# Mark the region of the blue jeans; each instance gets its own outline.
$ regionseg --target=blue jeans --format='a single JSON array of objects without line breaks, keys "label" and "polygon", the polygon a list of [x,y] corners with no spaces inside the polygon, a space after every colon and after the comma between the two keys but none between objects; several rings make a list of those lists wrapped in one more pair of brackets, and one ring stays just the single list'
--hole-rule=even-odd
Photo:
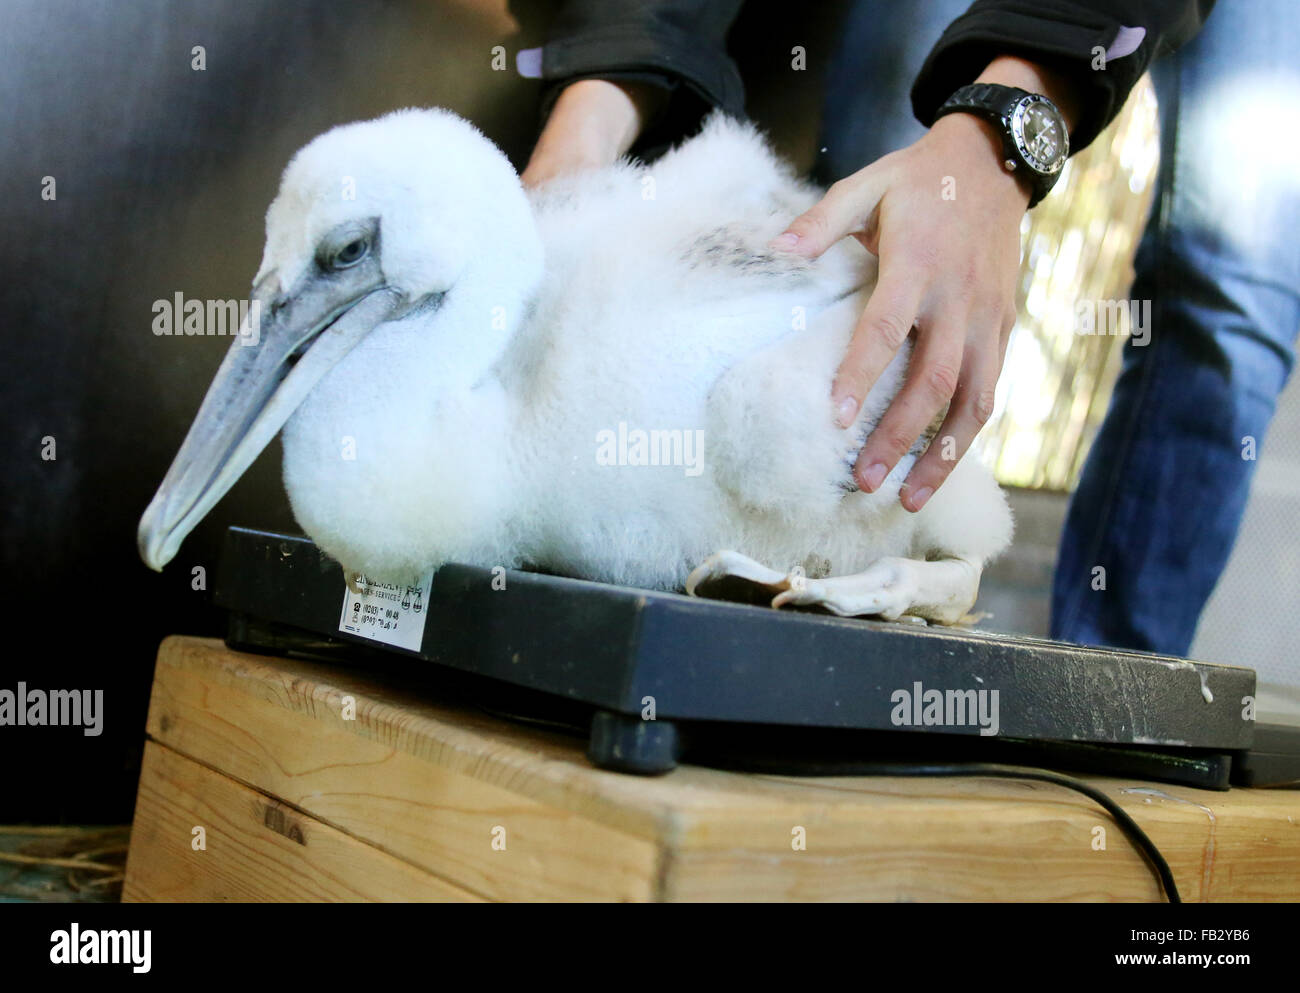
[{"label": "blue jeans", "polygon": [[[1292,0],[1220,0],[1197,38],[1152,68],[1161,114],[1161,167],[1153,212],[1138,253],[1132,298],[1152,301],[1152,329],[1145,347],[1125,345],[1122,373],[1067,514],[1054,581],[1051,634],[1061,640],[1185,655],[1201,612],[1227,561],[1242,517],[1256,462],[1244,455],[1258,454],[1279,394],[1291,370],[1300,315],[1300,116],[1294,108],[1300,82],[1300,14]],[[907,92],[935,39],[968,6],[964,0],[901,4],[859,1],[847,15],[838,56],[828,72],[817,178],[827,184],[916,139],[925,131],[912,117]]]},{"label": "blue jeans", "polygon": [[814,179],[825,186],[862,168],[886,154],[915,142],[927,131],[913,116],[909,93],[927,55],[946,27],[966,10],[971,0],[932,0],[916,3],[901,3],[894,0],[856,0],[845,13],[839,43],[825,76],[819,157],[813,169]]},{"label": "blue jeans", "polygon": [[1151,69],[1161,109],[1161,164],[1155,206],[1140,246],[1131,297],[1152,302],[1152,329],[1147,346],[1125,345],[1121,375],[1067,513],[1054,580],[1051,635],[1062,640],[1185,655],[1191,645],[1199,617],[1230,555],[1243,514],[1256,461],[1281,391],[1293,365],[1300,308],[1300,115],[1294,108],[1299,85],[1300,18],[1292,0],[1220,0],[1197,39]]}]

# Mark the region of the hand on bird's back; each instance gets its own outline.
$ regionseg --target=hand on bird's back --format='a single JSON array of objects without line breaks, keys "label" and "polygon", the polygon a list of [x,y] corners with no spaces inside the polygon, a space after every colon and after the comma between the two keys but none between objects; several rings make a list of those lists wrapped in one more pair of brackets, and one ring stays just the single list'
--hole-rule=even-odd
[{"label": "hand on bird's back", "polygon": [[993,139],[981,121],[963,114],[943,118],[919,141],[834,184],[816,206],[792,222],[772,247],[815,258],[849,234],[879,258],[879,279],[831,386],[830,414],[842,428],[854,423],[865,397],[911,333],[916,336],[906,381],[867,439],[854,468],[854,480],[863,491],[874,492],[938,417],[944,418],[928,449],[914,464],[899,494],[904,508],[918,512],[957,464],[993,411],[995,389],[1015,315],[1015,289],[1019,263],[1019,228],[1029,195],[988,150]]},{"label": "hand on bird's back", "polygon": [[[887,156],[833,185],[821,202],[793,222],[773,246],[815,259],[841,238],[852,235],[879,258],[879,280],[831,386],[832,415],[842,427],[852,423],[866,395],[910,333],[916,336],[906,382],[863,445],[853,471],[861,489],[874,492],[937,417],[944,419],[927,450],[912,467],[899,495],[905,509],[919,511],[952,471],[994,409],[995,390],[1015,316],[1021,221],[1030,199],[1030,188],[1004,169],[1001,144],[991,124],[965,113],[941,117],[917,143]],[[1050,96],[1072,122],[1078,115],[1066,83],[1053,73],[1018,58],[999,57],[991,62],[978,81],[1016,86]]]},{"label": "hand on bird's back", "polygon": [[[830,416],[843,428],[853,424],[865,397],[911,333],[915,343],[905,383],[866,440],[853,469],[859,488],[873,493],[939,416],[944,420],[925,453],[915,462],[899,493],[903,507],[918,512],[949,475],[993,412],[995,391],[1015,315],[1015,290],[1019,267],[1020,225],[1030,197],[1029,188],[1004,169],[1000,143],[991,125],[965,113],[942,117],[920,140],[835,183],[817,205],[793,221],[771,247],[816,259],[842,238],[852,236],[879,258],[879,279],[830,388]],[[630,89],[600,80],[584,80],[567,87],[561,94],[522,178],[526,186],[539,186],[564,173],[611,164],[629,149],[659,95],[646,88]],[[1021,59],[1002,57],[993,61],[978,79],[1047,93],[1072,121],[1077,115],[1060,78]]]}]

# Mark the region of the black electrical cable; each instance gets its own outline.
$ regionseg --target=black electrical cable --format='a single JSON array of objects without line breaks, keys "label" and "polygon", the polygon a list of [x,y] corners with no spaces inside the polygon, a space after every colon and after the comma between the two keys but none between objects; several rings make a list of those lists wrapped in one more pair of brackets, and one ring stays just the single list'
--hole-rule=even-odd
[{"label": "black electrical cable", "polygon": [[751,766],[743,761],[730,767],[777,775],[810,776],[890,776],[909,777],[932,776],[974,776],[1039,780],[1074,790],[1090,798],[1109,813],[1149,863],[1170,903],[1182,903],[1170,866],[1154,843],[1132,817],[1109,796],[1087,783],[1070,776],[1039,768],[989,763],[955,763],[855,762],[799,763],[797,772],[794,764],[775,763],[763,769],[761,761]]}]

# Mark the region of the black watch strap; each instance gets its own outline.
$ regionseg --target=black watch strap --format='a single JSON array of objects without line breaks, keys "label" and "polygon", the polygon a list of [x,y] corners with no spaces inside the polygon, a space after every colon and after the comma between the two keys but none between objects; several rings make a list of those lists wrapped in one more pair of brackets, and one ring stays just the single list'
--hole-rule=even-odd
[{"label": "black watch strap", "polygon": [[[1041,172],[1031,166],[1017,147],[1012,128],[1012,117],[1017,107],[1024,99],[1035,95],[1021,88],[989,83],[974,83],[959,88],[941,105],[935,115],[935,119],[956,112],[972,113],[992,122],[997,128],[1002,142],[1004,159],[1008,167],[1027,177],[1031,187],[1030,209],[1040,202],[1052,188],[1059,177],[1060,170],[1050,174]],[[1048,98],[1038,96],[1042,101]]]},{"label": "black watch strap", "polygon": [[1009,117],[1016,106],[1029,92],[1020,88],[988,83],[974,83],[962,87],[955,91],[941,106],[936,114],[936,118],[955,111],[963,111],[981,113],[989,119],[997,121]]}]

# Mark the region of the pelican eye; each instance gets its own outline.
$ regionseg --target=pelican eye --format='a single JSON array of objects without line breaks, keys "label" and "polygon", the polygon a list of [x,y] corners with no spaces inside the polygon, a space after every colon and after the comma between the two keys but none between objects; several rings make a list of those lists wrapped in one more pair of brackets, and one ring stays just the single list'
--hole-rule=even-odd
[{"label": "pelican eye", "polygon": [[364,238],[358,238],[346,244],[333,255],[330,261],[331,267],[335,269],[343,269],[354,265],[361,261],[369,252],[370,245],[368,240]]}]

